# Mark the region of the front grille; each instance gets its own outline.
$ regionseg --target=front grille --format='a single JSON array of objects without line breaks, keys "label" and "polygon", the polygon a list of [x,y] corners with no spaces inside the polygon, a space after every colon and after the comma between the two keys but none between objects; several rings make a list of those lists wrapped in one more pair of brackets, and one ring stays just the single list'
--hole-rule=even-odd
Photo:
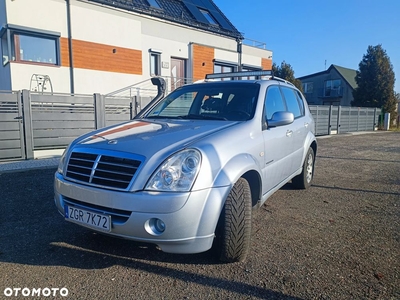
[{"label": "front grille", "polygon": [[106,187],[116,189],[127,189],[140,165],[141,161],[128,158],[117,157],[106,155],[78,152],[73,152],[68,162],[66,174],[66,177],[77,181],[103,187]]}]

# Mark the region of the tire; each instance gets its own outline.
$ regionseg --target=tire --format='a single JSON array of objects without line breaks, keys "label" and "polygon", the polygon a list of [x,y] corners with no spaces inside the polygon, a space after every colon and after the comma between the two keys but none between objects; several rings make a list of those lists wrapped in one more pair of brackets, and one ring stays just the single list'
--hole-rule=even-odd
[{"label": "tire", "polygon": [[249,184],[247,180],[241,177],[233,186],[227,198],[217,226],[215,242],[214,246],[219,259],[224,262],[235,262],[244,261],[248,254],[250,248],[252,215],[251,197],[251,193]]},{"label": "tire", "polygon": [[315,161],[314,156],[314,152],[312,148],[309,148],[309,149],[305,158],[302,169],[302,173],[298,175],[292,179],[292,183],[295,188],[302,189],[307,189],[311,184],[314,174],[314,163]]}]

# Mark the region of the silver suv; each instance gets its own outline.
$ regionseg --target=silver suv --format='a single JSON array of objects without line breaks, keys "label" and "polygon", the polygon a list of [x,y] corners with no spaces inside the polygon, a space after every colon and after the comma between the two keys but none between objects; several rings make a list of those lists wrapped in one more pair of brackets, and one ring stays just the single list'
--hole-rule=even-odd
[{"label": "silver suv", "polygon": [[[59,211],[67,220],[100,232],[133,240],[157,244],[164,252],[179,253],[196,253],[209,250],[213,245],[222,261],[232,262],[244,260],[249,252],[253,208],[259,207],[276,191],[291,180],[294,186],[303,189],[310,186],[313,176],[317,145],[314,133],[314,122],[303,95],[292,84],[273,76],[268,70],[248,73],[239,72],[207,75],[203,82],[182,86],[163,98],[163,80],[154,80],[159,86],[159,95],[132,120],[125,123],[98,130],[80,137],[71,143],[62,156],[59,167],[55,175],[55,203]],[[258,76],[253,80],[235,80],[239,77]]]}]

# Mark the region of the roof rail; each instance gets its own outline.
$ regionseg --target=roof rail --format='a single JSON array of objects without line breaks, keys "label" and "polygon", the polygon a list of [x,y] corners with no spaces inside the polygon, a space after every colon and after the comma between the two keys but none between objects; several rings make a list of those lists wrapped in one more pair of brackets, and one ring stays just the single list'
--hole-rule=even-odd
[{"label": "roof rail", "polygon": [[259,76],[272,76],[273,78],[273,71],[271,70],[261,70],[257,71],[246,71],[236,72],[220,73],[206,74],[205,79],[210,79],[225,78],[240,77]]},{"label": "roof rail", "polygon": [[295,86],[294,84],[286,80],[279,77],[273,77],[269,79],[272,79],[283,82],[290,85]]}]

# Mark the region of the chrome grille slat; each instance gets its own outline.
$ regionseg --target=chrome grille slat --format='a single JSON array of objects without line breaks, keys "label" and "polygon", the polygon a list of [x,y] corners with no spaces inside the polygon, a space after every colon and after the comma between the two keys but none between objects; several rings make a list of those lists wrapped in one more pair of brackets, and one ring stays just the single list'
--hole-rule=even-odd
[{"label": "chrome grille slat", "polygon": [[67,167],[66,177],[73,180],[92,185],[108,188],[126,190],[129,186],[134,176],[140,165],[141,161],[129,158],[120,157],[101,154],[78,152],[73,152],[69,160]]}]

